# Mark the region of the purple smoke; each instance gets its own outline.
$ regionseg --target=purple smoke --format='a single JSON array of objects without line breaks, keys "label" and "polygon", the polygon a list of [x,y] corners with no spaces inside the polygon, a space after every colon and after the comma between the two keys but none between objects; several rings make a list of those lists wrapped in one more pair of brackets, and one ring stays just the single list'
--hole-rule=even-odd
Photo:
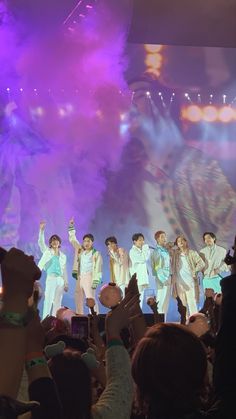
[{"label": "purple smoke", "polygon": [[[10,91],[1,100],[2,127],[1,154],[0,165],[1,175],[0,188],[5,197],[0,204],[1,241],[4,245],[22,244],[31,248],[36,241],[38,224],[41,218],[47,220],[50,231],[66,236],[66,226],[70,217],[74,216],[82,232],[86,231],[100,203],[106,186],[105,173],[118,167],[121,153],[126,141],[120,135],[120,116],[127,108],[129,99],[123,74],[126,67],[123,55],[126,28],[121,22],[122,17],[109,1],[99,1],[84,19],[79,19],[72,32],[63,24],[55,30],[27,33],[26,21],[18,23],[6,12],[0,28],[0,64],[2,70],[1,87],[5,90],[10,85]],[[2,173],[7,173],[4,184]],[[10,235],[9,219],[12,225]]]}]

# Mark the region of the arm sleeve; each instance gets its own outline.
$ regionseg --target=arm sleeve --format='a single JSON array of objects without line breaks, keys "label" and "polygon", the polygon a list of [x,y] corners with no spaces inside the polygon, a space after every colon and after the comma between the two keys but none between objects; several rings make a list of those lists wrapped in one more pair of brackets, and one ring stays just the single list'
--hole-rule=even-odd
[{"label": "arm sleeve", "polygon": [[92,419],[126,419],[130,417],[133,394],[133,383],[131,375],[131,369],[129,355],[125,348],[117,345],[109,348],[106,352],[106,364],[107,384],[105,389],[98,402],[92,407]]},{"label": "arm sleeve", "polygon": [[42,230],[40,229],[39,231],[38,244],[42,253],[44,253],[47,249],[46,242],[45,244],[45,239],[44,230]]},{"label": "arm sleeve", "polygon": [[64,284],[67,285],[68,285],[68,276],[67,272],[66,263],[64,267],[63,274]]},{"label": "arm sleeve", "polygon": [[77,239],[76,235],[76,231],[74,227],[70,227],[70,225],[68,231],[69,237],[69,241],[75,249],[76,248],[80,248],[81,246],[80,242]]},{"label": "arm sleeve", "polygon": [[141,252],[136,251],[133,249],[130,250],[130,257],[132,264],[133,265],[138,264],[142,264],[146,263],[150,256],[150,250],[148,246],[149,245],[144,245]]},{"label": "arm sleeve", "polygon": [[197,253],[199,252],[195,252],[195,265],[196,263],[195,270],[196,274],[197,272],[201,272],[204,268],[205,267],[205,263],[201,256]]},{"label": "arm sleeve", "polygon": [[219,269],[220,272],[229,271],[229,267],[224,261],[224,260],[226,256],[227,251],[224,249],[222,249],[222,260],[220,264],[218,269]]}]

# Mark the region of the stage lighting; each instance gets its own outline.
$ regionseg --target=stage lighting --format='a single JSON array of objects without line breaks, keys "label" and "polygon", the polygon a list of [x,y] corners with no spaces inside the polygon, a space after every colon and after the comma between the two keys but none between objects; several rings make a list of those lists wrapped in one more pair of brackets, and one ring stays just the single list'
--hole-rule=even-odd
[{"label": "stage lighting", "polygon": [[152,67],[150,67],[144,72],[147,73],[151,74],[157,77],[157,79],[160,75],[160,71]]},{"label": "stage lighting", "polygon": [[147,54],[145,61],[145,65],[146,63],[147,67],[151,67],[155,69],[157,69],[161,67],[162,61],[163,60],[162,56],[158,53],[153,53],[155,54]]},{"label": "stage lighting", "polygon": [[8,91],[6,92],[10,92],[10,88],[8,86],[6,90]]},{"label": "stage lighting", "polygon": [[185,109],[185,113],[183,115],[185,118],[192,122],[199,122],[202,118],[203,114],[202,113],[201,107],[200,109],[197,105],[192,105]]},{"label": "stage lighting", "polygon": [[18,89],[21,91],[19,92],[23,92],[23,88]]},{"label": "stage lighting", "polygon": [[217,108],[213,106],[205,106],[203,109],[203,120],[207,122],[212,122],[217,120],[218,114]]},{"label": "stage lighting", "polygon": [[145,44],[144,46],[145,50],[149,53],[156,53],[160,52],[163,48],[163,45],[149,44]]},{"label": "stage lighting", "polygon": [[222,122],[227,123],[231,121],[235,118],[235,112],[232,108],[228,106],[225,106],[221,108],[219,112],[219,120]]},{"label": "stage lighting", "polygon": [[150,91],[147,91],[146,94],[147,97],[150,97],[151,95]]}]

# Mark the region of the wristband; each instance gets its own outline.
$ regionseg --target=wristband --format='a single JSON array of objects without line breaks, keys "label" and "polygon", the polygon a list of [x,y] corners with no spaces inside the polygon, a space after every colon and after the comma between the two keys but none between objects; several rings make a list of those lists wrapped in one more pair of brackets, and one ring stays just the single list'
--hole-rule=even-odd
[{"label": "wristband", "polygon": [[37,351],[39,352],[31,352],[26,355],[25,360],[25,361],[29,361],[35,358],[40,358],[44,357],[44,355],[42,351]]},{"label": "wristband", "polygon": [[123,346],[123,341],[121,339],[117,338],[113,338],[109,340],[107,344],[107,348],[109,348],[115,346]]},{"label": "wristband", "polygon": [[47,362],[44,356],[39,356],[41,357],[37,357],[27,361],[26,361],[25,365],[27,371],[28,370],[36,366],[48,365],[47,364]]},{"label": "wristband", "polygon": [[4,322],[14,326],[21,327],[27,326],[26,325],[26,316],[19,313],[13,312],[4,312],[0,313],[0,320],[1,318]]}]

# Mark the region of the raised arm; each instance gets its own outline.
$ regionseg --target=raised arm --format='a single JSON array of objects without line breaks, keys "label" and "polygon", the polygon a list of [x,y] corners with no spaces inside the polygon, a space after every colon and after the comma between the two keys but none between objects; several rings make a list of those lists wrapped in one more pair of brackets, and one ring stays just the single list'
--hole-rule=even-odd
[{"label": "raised arm", "polygon": [[218,273],[226,271],[226,272],[229,271],[229,268],[225,262],[226,252],[227,254],[226,249],[222,248],[222,259],[219,266],[216,270]]},{"label": "raised arm", "polygon": [[77,248],[81,248],[81,244],[80,243],[77,239],[76,236],[76,232],[74,223],[74,219],[72,217],[69,223],[68,232],[69,236],[69,240],[73,247],[77,249]]},{"label": "raised arm", "polygon": [[40,223],[39,234],[38,240],[38,244],[42,253],[43,253],[47,250],[47,246],[45,242],[45,236],[44,234],[46,223],[45,221],[41,221]]},{"label": "raised arm", "polygon": [[205,263],[201,256],[199,255],[197,251],[194,252],[195,262],[195,272],[197,273],[202,271],[205,267]]},{"label": "raised arm", "polygon": [[26,255],[18,249],[13,248],[7,253],[1,266],[3,286],[3,305],[0,311],[0,338],[1,342],[0,349],[0,394],[16,398],[20,383],[25,359],[26,341],[26,334],[25,323],[27,318],[26,316],[28,308],[28,299],[32,294],[34,281],[40,278],[40,271],[34,262],[32,258]]}]

